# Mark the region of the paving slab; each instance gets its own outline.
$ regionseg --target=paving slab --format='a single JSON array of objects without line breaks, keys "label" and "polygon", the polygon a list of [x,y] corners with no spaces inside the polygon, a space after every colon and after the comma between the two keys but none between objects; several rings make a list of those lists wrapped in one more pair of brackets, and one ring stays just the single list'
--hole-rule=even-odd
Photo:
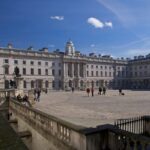
[{"label": "paving slab", "polygon": [[42,111],[55,116],[59,118],[64,119],[75,124],[80,125],[87,127],[94,127],[98,125],[105,124],[109,124],[107,123],[113,124],[115,119],[126,118],[135,117],[145,115],[150,115],[150,91],[136,91],[124,90],[125,95],[123,96],[119,95],[119,94],[118,90],[108,90],[106,94],[107,95],[98,95],[98,91],[95,91],[94,96],[93,98],[91,95],[88,97],[86,92],[84,91],[75,91],[74,93],[70,92],[52,92],[52,91],[46,94],[43,93],[41,96],[40,102],[36,102],[34,106],[36,108]]}]

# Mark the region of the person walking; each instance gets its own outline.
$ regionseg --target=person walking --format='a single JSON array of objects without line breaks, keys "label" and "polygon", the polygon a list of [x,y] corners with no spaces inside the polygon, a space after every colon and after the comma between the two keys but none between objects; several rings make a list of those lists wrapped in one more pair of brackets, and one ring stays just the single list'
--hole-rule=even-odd
[{"label": "person walking", "polygon": [[93,88],[92,86],[91,91],[92,96],[94,96],[94,86]]},{"label": "person walking", "polygon": [[90,88],[87,88],[86,92],[87,92],[89,98],[90,91]]},{"label": "person walking", "polygon": [[119,95],[122,95],[122,90],[123,89],[119,88]]},{"label": "person walking", "polygon": [[37,92],[36,88],[35,90],[34,88],[34,101],[37,101],[37,95],[36,97]]},{"label": "person walking", "polygon": [[106,88],[104,86],[102,90],[103,91],[103,95],[107,94],[106,93]]},{"label": "person walking", "polygon": [[101,91],[102,93],[102,88],[100,86],[99,89],[99,93],[97,93],[101,95],[102,94]]},{"label": "person walking", "polygon": [[41,91],[42,90],[38,89],[37,94],[37,100],[39,103],[40,99]]},{"label": "person walking", "polygon": [[72,94],[74,91],[74,87],[72,87]]}]

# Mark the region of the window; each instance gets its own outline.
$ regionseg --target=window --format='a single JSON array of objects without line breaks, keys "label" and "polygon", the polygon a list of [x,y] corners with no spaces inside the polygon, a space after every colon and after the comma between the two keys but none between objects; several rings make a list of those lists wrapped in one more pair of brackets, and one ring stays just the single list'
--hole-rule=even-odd
[{"label": "window", "polygon": [[96,81],[96,86],[99,86],[99,81]]},{"label": "window", "polygon": [[38,65],[41,65],[41,62],[39,60]]},{"label": "window", "polygon": [[59,88],[61,88],[62,84],[61,80],[59,80]]},{"label": "window", "polygon": [[89,71],[87,71],[87,78],[89,75]]},{"label": "window", "polygon": [[92,70],[91,72],[91,76],[94,76],[94,74]]},{"label": "window", "polygon": [[55,66],[55,63],[53,61],[52,66]]},{"label": "window", "polygon": [[87,69],[89,67],[87,64]]},{"label": "window", "polygon": [[38,75],[41,75],[41,69],[38,69]]},{"label": "window", "polygon": [[105,69],[107,69],[107,66],[105,66]]},{"label": "window", "polygon": [[61,76],[61,70],[59,70],[59,76]]},{"label": "window", "polygon": [[48,69],[45,69],[45,75],[48,75]]},{"label": "window", "polygon": [[93,65],[91,65],[91,68],[93,68]]},{"label": "window", "polygon": [[18,64],[18,60],[14,60],[14,64]]},{"label": "window", "polygon": [[111,72],[109,72],[109,77],[111,77]]},{"label": "window", "polygon": [[10,60],[6,59],[5,58],[4,63],[9,63],[9,61]]},{"label": "window", "polygon": [[48,62],[45,62],[45,66],[48,66]]},{"label": "window", "polygon": [[23,75],[26,75],[26,68],[23,68]]},{"label": "window", "polygon": [[27,88],[27,85],[25,80],[24,79],[23,86],[25,88]]},{"label": "window", "polygon": [[61,63],[59,63],[58,66],[61,67]]},{"label": "window", "polygon": [[103,69],[103,66],[101,66],[101,69]]},{"label": "window", "polygon": [[98,71],[96,71],[96,76],[98,76]]},{"label": "window", "polygon": [[55,88],[55,81],[52,81],[52,87]]},{"label": "window", "polygon": [[33,65],[34,65],[34,61],[31,61],[30,64]]},{"label": "window", "polygon": [[8,75],[9,73],[9,68],[7,67],[4,68],[4,73]]},{"label": "window", "polygon": [[55,76],[55,71],[56,70],[52,69],[52,75]]},{"label": "window", "polygon": [[105,77],[107,77],[107,72],[105,72]]},{"label": "window", "polygon": [[143,67],[146,69],[147,69],[147,66]]},{"label": "window", "polygon": [[48,88],[49,86],[49,82],[47,81],[45,81],[45,88]]},{"label": "window", "polygon": [[23,62],[24,66],[26,63],[25,59]]},{"label": "window", "polygon": [[98,66],[95,67],[98,68]]},{"label": "window", "polygon": [[31,88],[34,88],[34,81],[32,79],[31,84]]},{"label": "window", "polygon": [[101,70],[101,77],[103,77],[103,72]]},{"label": "window", "polygon": [[31,68],[31,75],[34,75],[34,70],[35,69]]}]

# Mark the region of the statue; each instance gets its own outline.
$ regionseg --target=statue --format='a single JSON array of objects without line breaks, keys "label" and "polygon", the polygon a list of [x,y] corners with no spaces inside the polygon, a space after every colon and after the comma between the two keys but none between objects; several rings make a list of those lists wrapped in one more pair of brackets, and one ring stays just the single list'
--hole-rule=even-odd
[{"label": "statue", "polygon": [[19,74],[19,68],[16,66],[14,70],[14,72],[16,76],[17,77],[21,76]]}]

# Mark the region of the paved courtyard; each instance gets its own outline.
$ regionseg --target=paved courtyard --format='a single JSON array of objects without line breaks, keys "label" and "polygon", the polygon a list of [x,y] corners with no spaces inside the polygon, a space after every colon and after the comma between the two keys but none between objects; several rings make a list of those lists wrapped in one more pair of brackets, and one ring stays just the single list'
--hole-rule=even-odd
[{"label": "paved courtyard", "polygon": [[78,125],[89,127],[91,126],[94,127],[101,124],[114,123],[114,119],[127,118],[134,117],[144,115],[150,115],[150,91],[128,91],[130,90],[123,91],[125,94],[125,96],[119,96],[118,91],[112,90],[108,90],[106,95],[98,95],[96,90],[94,97],[88,97],[85,91],[75,91],[74,93],[68,92],[50,92],[47,94],[42,93],[41,97],[41,101],[36,103],[34,106],[36,108],[47,113],[55,116]]}]

